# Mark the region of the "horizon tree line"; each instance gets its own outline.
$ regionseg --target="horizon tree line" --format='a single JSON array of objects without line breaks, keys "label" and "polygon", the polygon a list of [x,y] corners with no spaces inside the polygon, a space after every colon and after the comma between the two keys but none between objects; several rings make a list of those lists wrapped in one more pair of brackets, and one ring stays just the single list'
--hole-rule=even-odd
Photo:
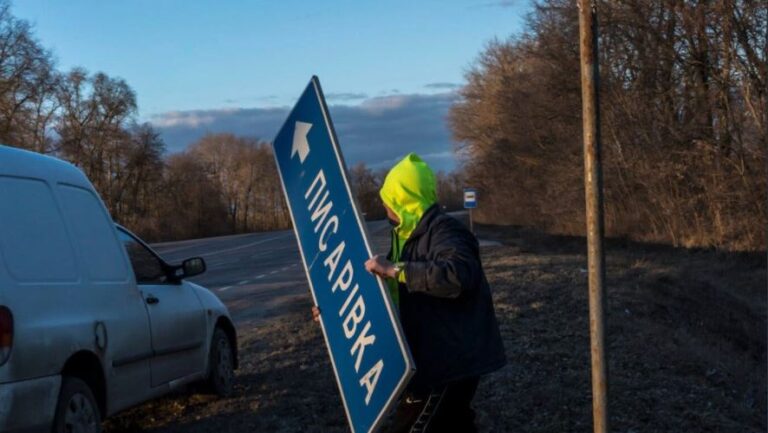
[{"label": "horizon tree line", "polygon": [[[768,177],[768,118],[766,107],[768,32],[768,9],[750,1],[640,0],[632,2],[599,1],[600,25],[601,103],[607,235],[691,247],[712,247],[729,250],[765,250],[766,184]],[[179,239],[285,228],[291,225],[268,142],[229,134],[208,134],[179,153],[169,154],[157,130],[137,120],[136,94],[124,80],[78,68],[65,72],[57,70],[52,54],[37,41],[28,22],[13,17],[8,0],[0,0],[0,142],[65,159],[80,167],[97,188],[114,219],[151,241]],[[484,203],[476,212],[478,222],[530,226],[554,233],[583,235],[584,228],[577,15],[575,2],[568,0],[537,0],[527,20],[527,31],[503,41],[493,41],[482,51],[466,76],[467,81],[448,117],[461,165],[454,173],[438,173],[439,200],[450,209],[460,208],[464,183],[478,187]],[[387,173],[358,164],[348,170],[359,205],[369,218],[383,218],[377,191]]]},{"label": "horizon tree line", "polygon": [[[762,2],[736,1],[656,0],[610,1],[597,1],[599,19],[600,107],[607,235],[688,247],[712,247],[730,250],[766,250],[768,157],[768,118],[765,99],[768,86],[768,10]],[[527,31],[508,40],[491,42],[472,65],[458,103],[451,108],[450,123],[468,180],[478,187],[486,200],[477,211],[478,221],[533,226],[554,233],[583,235],[585,231],[577,2],[569,0],[537,0],[527,20]]]},{"label": "horizon tree line", "polygon": [[[97,189],[114,220],[150,241],[171,240],[289,228],[290,221],[269,143],[252,137],[239,137],[228,133],[208,134],[191,144],[182,152],[168,154],[159,133],[151,124],[137,122],[136,94],[125,81],[100,72],[92,74],[79,67],[64,73],[57,70],[51,53],[37,41],[28,22],[13,17],[8,0],[0,0],[0,143],[62,158],[74,164],[84,172]],[[385,173],[357,164],[350,171],[351,181],[363,211],[370,218],[383,218],[383,210],[378,200],[378,191]],[[456,184],[450,174],[440,173],[439,177],[447,193],[455,193]]]}]

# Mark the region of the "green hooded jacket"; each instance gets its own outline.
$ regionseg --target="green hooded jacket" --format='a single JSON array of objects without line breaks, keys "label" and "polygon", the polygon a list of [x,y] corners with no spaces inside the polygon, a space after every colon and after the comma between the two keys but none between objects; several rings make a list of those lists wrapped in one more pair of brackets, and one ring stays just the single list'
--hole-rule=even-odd
[{"label": "green hooded jacket", "polygon": [[[404,245],[419,223],[424,213],[437,202],[435,175],[429,166],[415,153],[410,153],[394,166],[387,175],[380,191],[380,196],[384,204],[398,216],[400,223],[393,229],[392,238],[392,252],[391,261],[396,262],[400,261]],[[401,272],[399,281],[387,280],[393,301],[397,305],[399,301],[398,288],[398,282],[405,282],[406,274]]]}]

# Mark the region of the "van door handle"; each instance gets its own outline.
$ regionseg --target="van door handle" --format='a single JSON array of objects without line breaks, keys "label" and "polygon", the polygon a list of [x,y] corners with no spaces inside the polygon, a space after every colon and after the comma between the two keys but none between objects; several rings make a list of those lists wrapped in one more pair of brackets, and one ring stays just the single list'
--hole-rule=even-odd
[{"label": "van door handle", "polygon": [[146,303],[151,305],[159,303],[159,299],[153,295],[150,294],[146,299]]}]

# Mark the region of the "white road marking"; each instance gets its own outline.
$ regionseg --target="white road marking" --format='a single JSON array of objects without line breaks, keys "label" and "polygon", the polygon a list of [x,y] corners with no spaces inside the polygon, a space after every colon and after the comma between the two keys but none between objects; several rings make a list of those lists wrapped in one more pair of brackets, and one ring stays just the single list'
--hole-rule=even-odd
[{"label": "white road marking", "polygon": [[265,274],[263,274],[256,276],[255,279],[260,279],[266,276]]},{"label": "white road marking", "polygon": [[248,283],[250,281],[246,280],[244,280],[240,282],[236,285],[244,285]]},{"label": "white road marking", "polygon": [[269,273],[271,275],[276,273],[280,271],[278,270],[274,270]]},{"label": "white road marking", "polygon": [[207,257],[239,250],[247,248],[267,242],[268,242],[286,237],[292,233],[284,234],[260,240],[243,245],[235,247],[203,254],[200,254],[201,257]]},{"label": "white road marking", "polygon": [[233,286],[224,286],[226,287],[222,287],[217,290],[219,291],[225,291],[231,288]]}]

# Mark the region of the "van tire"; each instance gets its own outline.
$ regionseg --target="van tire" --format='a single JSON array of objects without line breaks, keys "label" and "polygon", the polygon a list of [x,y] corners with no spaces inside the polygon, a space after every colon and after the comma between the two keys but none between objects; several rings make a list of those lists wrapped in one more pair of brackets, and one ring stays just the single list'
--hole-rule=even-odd
[{"label": "van tire", "polygon": [[75,377],[63,376],[52,429],[53,433],[65,433],[73,431],[81,431],[89,433],[101,433],[101,416],[98,404],[90,387],[82,380]]},{"label": "van tire", "polygon": [[232,394],[234,379],[234,352],[229,338],[223,329],[218,327],[214,329],[209,356],[209,364],[207,385],[211,392],[221,397],[228,397]]}]

